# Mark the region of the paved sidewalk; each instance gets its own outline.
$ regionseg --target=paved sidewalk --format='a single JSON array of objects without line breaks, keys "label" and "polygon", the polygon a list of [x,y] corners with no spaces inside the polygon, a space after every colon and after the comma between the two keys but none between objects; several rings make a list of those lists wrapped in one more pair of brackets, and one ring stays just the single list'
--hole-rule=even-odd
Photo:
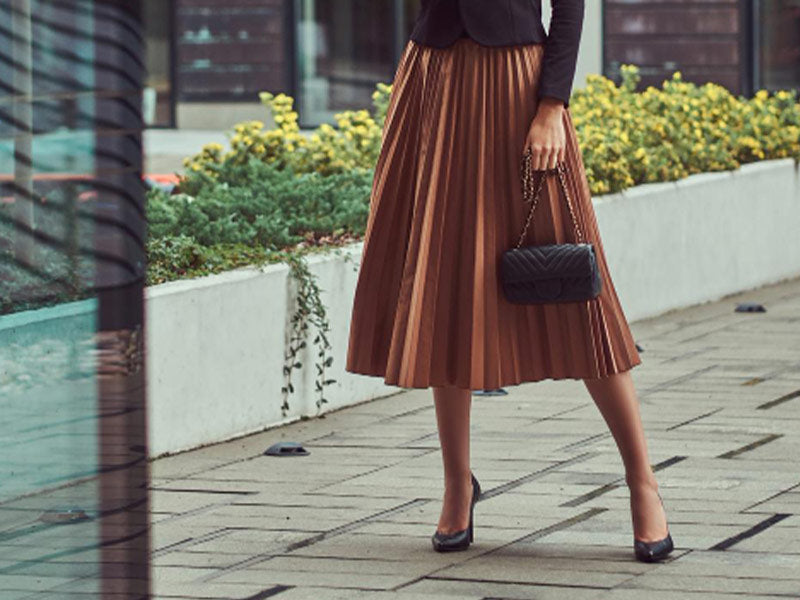
[{"label": "paved sidewalk", "polygon": [[[316,600],[361,598],[415,600],[499,598],[530,599],[685,599],[800,598],[800,306],[800,278],[631,324],[644,361],[632,371],[638,391],[648,443],[676,548],[667,562],[649,565],[634,560],[628,493],[617,448],[581,380],[535,382],[508,388],[508,396],[473,396],[471,464],[486,494],[475,508],[475,541],[467,552],[434,553],[430,540],[441,510],[442,470],[431,390],[407,391],[228,443],[157,460],[152,464],[154,575],[157,598]],[[271,443],[282,440],[302,442],[310,456],[286,458],[261,456]],[[734,313],[737,302],[762,302],[766,313]]]}]

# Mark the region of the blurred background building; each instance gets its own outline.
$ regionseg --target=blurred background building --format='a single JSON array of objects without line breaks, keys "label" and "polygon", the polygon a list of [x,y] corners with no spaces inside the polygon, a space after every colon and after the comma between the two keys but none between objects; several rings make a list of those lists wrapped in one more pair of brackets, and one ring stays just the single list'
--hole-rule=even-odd
[{"label": "blurred background building", "polygon": [[[341,110],[369,107],[376,81],[390,82],[418,10],[420,0],[144,0],[149,78],[145,98],[145,120],[150,126],[189,129],[221,129],[247,118],[264,118],[265,114],[256,94],[260,91],[285,92],[295,98],[302,128],[332,121],[333,114]],[[594,0],[586,3],[586,17],[574,88],[581,87],[587,73],[601,73],[616,80],[621,63],[636,63],[641,69],[642,85],[656,85],[679,69],[687,81],[715,81],[737,94],[750,95],[757,89],[800,89],[800,0]],[[543,0],[545,26],[550,22],[550,1]]]}]

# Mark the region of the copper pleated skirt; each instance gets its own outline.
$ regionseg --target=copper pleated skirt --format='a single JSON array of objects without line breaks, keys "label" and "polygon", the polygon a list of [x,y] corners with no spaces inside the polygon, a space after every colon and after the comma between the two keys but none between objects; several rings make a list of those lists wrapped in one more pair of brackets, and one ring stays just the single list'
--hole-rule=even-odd
[{"label": "copper pleated skirt", "polygon": [[[545,45],[483,46],[465,37],[446,48],[427,47],[409,40],[397,66],[383,130],[382,144],[374,176],[369,212],[351,318],[345,371],[383,377],[386,384],[409,388],[452,386],[471,390],[490,389],[543,379],[596,378],[627,370],[642,362],[611,280],[599,234],[585,172],[569,107],[562,112],[566,135],[566,180],[583,238],[594,243],[603,283],[601,295],[588,301],[526,305],[507,302],[499,279],[501,254],[516,244],[531,205],[523,202],[519,167],[526,136],[537,108],[537,89]],[[534,217],[522,245],[575,242],[575,231],[557,176],[549,175],[543,183]]]}]

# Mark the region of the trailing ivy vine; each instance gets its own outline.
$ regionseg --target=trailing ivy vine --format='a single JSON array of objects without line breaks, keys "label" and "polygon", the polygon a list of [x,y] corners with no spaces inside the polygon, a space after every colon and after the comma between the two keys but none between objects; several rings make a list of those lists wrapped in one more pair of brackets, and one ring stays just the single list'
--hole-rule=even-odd
[{"label": "trailing ivy vine", "polygon": [[324,388],[338,380],[326,377],[326,368],[331,366],[334,357],[327,353],[332,349],[328,336],[330,325],[325,307],[320,296],[320,289],[316,279],[309,269],[302,252],[286,252],[285,261],[289,266],[291,276],[296,285],[295,304],[291,317],[283,368],[284,384],[281,389],[283,396],[282,412],[284,417],[289,408],[288,397],[295,390],[292,380],[292,373],[294,369],[302,368],[303,364],[299,359],[300,352],[307,347],[309,327],[313,326],[317,333],[312,343],[318,347],[317,355],[319,359],[314,365],[316,369],[315,391],[318,395],[316,405],[319,413],[323,404],[328,402],[324,395]]}]

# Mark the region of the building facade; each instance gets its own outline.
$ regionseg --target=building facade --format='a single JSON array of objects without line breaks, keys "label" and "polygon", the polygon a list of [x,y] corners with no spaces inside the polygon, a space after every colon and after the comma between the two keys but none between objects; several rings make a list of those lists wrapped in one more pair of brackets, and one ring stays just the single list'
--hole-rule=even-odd
[{"label": "building facade", "polygon": [[[369,107],[376,81],[390,82],[419,7],[419,0],[144,0],[150,78],[145,100],[145,113],[149,126],[223,129],[242,119],[265,117],[257,96],[259,91],[285,92],[295,99],[301,126],[312,127],[330,121],[339,110]],[[586,73],[601,73],[618,81],[620,64],[633,62],[641,68],[642,85],[656,85],[679,69],[686,80],[697,82],[715,81],[735,93],[748,96],[758,89],[800,89],[800,0],[605,0],[586,3],[586,16],[574,87],[582,87]],[[550,2],[543,0],[545,26],[549,22]]]},{"label": "building facade", "polygon": [[603,31],[603,74],[618,81],[620,63],[633,63],[640,66],[641,86],[658,85],[675,70],[680,70],[684,79],[698,83],[712,81],[724,86],[733,93],[750,96],[757,90],[800,89],[800,0],[717,0],[710,2],[699,0],[604,0]]}]

